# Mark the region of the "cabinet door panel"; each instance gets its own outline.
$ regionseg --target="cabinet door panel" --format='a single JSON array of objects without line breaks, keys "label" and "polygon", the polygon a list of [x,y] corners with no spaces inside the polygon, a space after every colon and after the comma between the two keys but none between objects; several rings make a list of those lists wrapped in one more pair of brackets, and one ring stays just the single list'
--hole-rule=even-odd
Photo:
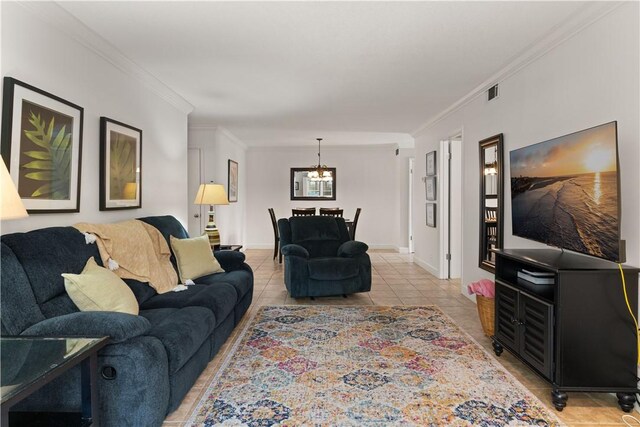
[{"label": "cabinet door panel", "polygon": [[518,319],[518,291],[509,286],[496,282],[495,334],[496,338],[498,338],[499,342],[515,351],[518,351],[519,345],[518,326],[515,321]]},{"label": "cabinet door panel", "polygon": [[520,292],[519,299],[520,339],[519,341],[520,345],[519,352],[522,357],[549,379],[551,379],[552,371],[553,316],[553,306],[549,304],[529,296]]}]

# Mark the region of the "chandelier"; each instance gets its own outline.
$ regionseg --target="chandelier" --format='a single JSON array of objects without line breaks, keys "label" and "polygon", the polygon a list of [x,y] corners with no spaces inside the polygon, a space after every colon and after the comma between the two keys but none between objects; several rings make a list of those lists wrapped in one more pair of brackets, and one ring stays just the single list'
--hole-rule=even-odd
[{"label": "chandelier", "polygon": [[318,142],[318,164],[311,167],[313,169],[308,172],[308,178],[312,181],[332,181],[333,179],[331,172],[328,169],[327,165],[323,165],[321,162],[320,144],[323,138],[316,138]]}]

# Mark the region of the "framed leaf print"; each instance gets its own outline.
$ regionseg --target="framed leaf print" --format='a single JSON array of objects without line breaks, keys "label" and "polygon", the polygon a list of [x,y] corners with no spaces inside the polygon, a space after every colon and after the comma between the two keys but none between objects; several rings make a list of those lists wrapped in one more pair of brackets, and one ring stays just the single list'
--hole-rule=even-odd
[{"label": "framed leaf print", "polygon": [[142,131],[134,127],[105,117],[100,117],[100,211],[141,208],[141,155]]},{"label": "framed leaf print", "polygon": [[4,77],[3,110],[0,150],[23,203],[30,214],[47,213],[80,212],[80,189],[83,119],[83,108],[52,94],[10,77]]},{"label": "framed leaf print", "polygon": [[238,163],[230,159],[228,161],[228,198],[229,202],[238,202]]}]

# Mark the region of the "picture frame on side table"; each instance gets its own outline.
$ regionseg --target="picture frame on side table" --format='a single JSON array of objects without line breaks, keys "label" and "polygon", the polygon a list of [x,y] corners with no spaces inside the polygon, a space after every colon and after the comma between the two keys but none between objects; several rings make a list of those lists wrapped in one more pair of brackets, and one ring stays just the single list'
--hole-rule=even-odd
[{"label": "picture frame on side table", "polygon": [[436,160],[436,151],[432,151],[426,154],[426,174],[427,176],[431,176],[436,175],[437,171]]},{"label": "picture frame on side table", "polygon": [[81,160],[82,156],[83,108],[57,96],[10,77],[4,77],[3,106],[0,151],[25,207],[30,214],[47,213],[71,213],[80,211]]},{"label": "picture frame on side table", "polygon": [[431,177],[426,177],[425,184],[426,196],[426,200],[429,201],[436,201],[437,194],[437,190],[436,186],[437,180],[435,176],[429,176]]},{"label": "picture frame on side table", "polygon": [[142,159],[142,130],[106,117],[100,117],[100,124],[100,206],[100,211],[135,209],[141,208],[141,201],[142,189],[141,185]]},{"label": "picture frame on side table", "polygon": [[435,228],[436,226],[436,204],[434,203],[426,203],[426,225],[429,227]]},{"label": "picture frame on side table", "polygon": [[231,203],[238,201],[238,163],[230,159],[228,161],[228,184],[227,188],[228,194],[228,201]]}]

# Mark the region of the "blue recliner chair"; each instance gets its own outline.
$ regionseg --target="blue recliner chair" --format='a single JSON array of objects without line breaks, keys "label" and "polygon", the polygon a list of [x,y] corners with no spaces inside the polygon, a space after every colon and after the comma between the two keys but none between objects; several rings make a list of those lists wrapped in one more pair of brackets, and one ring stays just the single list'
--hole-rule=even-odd
[{"label": "blue recliner chair", "polygon": [[368,246],[364,243],[351,240],[344,219],[339,217],[321,216],[308,216],[306,217],[292,217],[288,219],[279,219],[278,224],[282,252],[285,260],[285,284],[290,295],[294,298],[350,294],[371,291],[371,263],[367,252]]}]

